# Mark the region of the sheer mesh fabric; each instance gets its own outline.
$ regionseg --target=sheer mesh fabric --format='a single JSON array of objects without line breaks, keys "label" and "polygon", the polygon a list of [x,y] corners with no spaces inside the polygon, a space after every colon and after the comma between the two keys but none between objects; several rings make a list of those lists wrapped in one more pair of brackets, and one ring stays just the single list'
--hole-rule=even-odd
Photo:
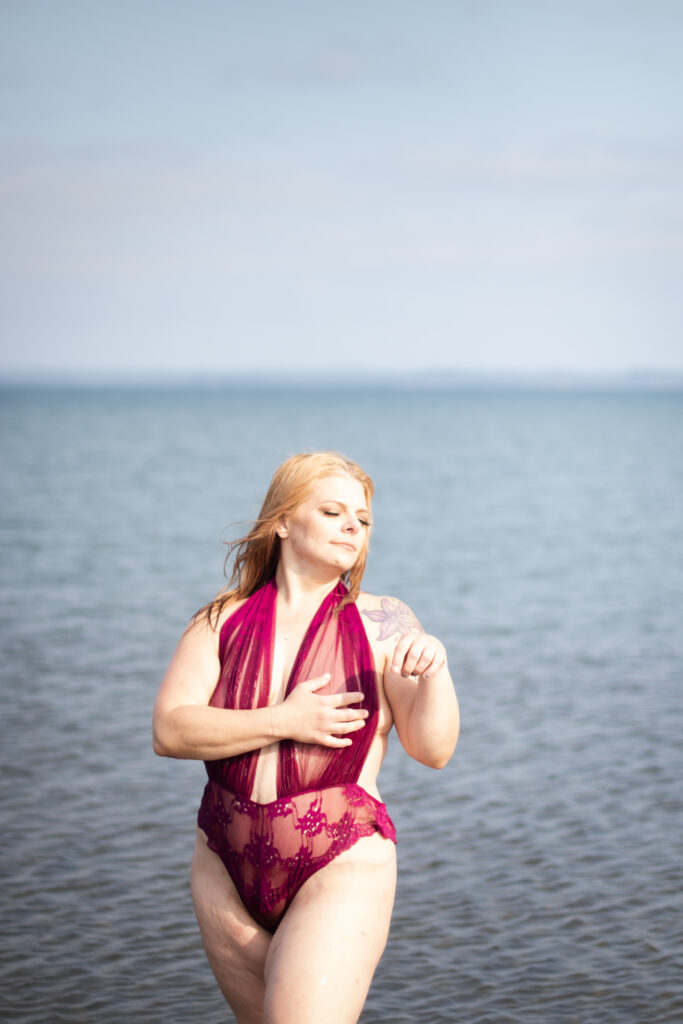
[{"label": "sheer mesh fabric", "polygon": [[[332,678],[318,693],[362,691],[365,696],[359,705],[369,712],[364,728],[352,734],[352,745],[341,749],[300,743],[290,740],[280,742],[276,792],[278,796],[357,780],[375,734],[378,710],[378,697],[374,662],[365,631],[355,604],[349,603],[336,615],[335,611],[347,590],[340,582],[323,601],[308,628],[296,657],[286,688],[287,696],[299,681],[319,677],[328,671]],[[221,631],[219,650],[221,674],[210,703],[214,707],[245,709],[267,706],[271,684],[277,588],[273,579],[245,601],[226,621]],[[251,796],[259,751],[252,751],[225,760],[206,763],[209,777],[219,781],[234,793]]]},{"label": "sheer mesh fabric", "polygon": [[254,918],[270,931],[274,930],[297,891],[308,878],[362,838],[377,832],[395,842],[395,830],[385,806],[357,785],[338,786],[281,798],[270,803],[260,804],[233,794],[216,783],[208,782],[197,823],[209,835],[209,845],[221,858],[235,884],[242,900]]},{"label": "sheer mesh fabric", "polygon": [[[206,763],[208,779],[197,822],[207,835],[210,847],[220,856],[247,907],[255,918],[273,930],[303,881],[361,838],[376,831],[395,842],[395,831],[384,806],[356,784],[376,731],[379,703],[373,655],[356,605],[351,603],[336,611],[347,589],[340,582],[321,604],[304,637],[286,686],[286,696],[301,681],[331,673],[330,682],[318,693],[363,692],[363,700],[356,705],[369,711],[364,728],[351,734],[352,744],[339,749],[287,740],[279,744],[275,802],[262,804],[251,801],[259,750]],[[249,598],[224,622],[219,641],[220,677],[209,704],[214,707],[248,709],[267,706],[271,685],[277,590],[274,578]]]}]

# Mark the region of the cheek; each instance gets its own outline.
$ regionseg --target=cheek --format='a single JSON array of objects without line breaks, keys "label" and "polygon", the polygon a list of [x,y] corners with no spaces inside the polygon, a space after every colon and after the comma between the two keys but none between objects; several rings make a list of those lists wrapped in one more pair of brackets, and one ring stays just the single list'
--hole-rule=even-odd
[{"label": "cheek", "polygon": [[311,544],[315,544],[319,539],[321,531],[317,528],[315,524],[300,524],[290,531],[290,538],[294,546],[299,547],[305,547]]}]

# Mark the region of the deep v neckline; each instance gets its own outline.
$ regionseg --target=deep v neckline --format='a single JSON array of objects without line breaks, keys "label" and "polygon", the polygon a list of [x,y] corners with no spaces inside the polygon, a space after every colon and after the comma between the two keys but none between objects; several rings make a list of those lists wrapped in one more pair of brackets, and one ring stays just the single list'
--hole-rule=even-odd
[{"label": "deep v neckline", "polygon": [[[333,673],[327,692],[362,692],[361,706],[368,712],[364,728],[354,731],[350,745],[339,747],[299,741],[289,737],[278,740],[276,793],[278,797],[320,788],[357,782],[375,734],[379,712],[379,690],[376,670],[366,631],[355,602],[348,602],[339,610],[348,590],[340,581],[322,600],[310,622],[297,651],[282,699],[286,698],[300,681],[321,677],[326,672]],[[223,625],[219,647],[220,675],[209,705],[226,709],[253,710],[268,706],[273,675],[272,655],[274,647],[276,585],[272,579],[253,593]],[[208,774],[232,793],[252,798],[261,750],[255,749],[207,763]]]},{"label": "deep v neckline", "polygon": [[[322,599],[305,630],[296,652],[290,671],[285,678],[284,667],[283,665],[283,677],[284,689],[280,688],[284,699],[290,694],[297,682],[296,677],[310,647],[310,641],[317,632],[321,622],[327,614],[329,605],[334,598],[343,596],[346,590],[340,580],[335,585]],[[270,640],[270,663],[271,671],[270,690],[272,690],[272,670],[274,663],[275,647],[277,631],[277,605],[278,589],[274,576],[272,580],[273,602],[272,634]],[[268,702],[270,706],[270,693],[269,691]]]}]

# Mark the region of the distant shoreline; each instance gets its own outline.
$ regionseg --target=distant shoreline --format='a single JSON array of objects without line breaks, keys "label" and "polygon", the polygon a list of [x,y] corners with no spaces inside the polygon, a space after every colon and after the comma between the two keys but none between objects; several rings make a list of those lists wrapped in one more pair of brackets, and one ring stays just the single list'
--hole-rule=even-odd
[{"label": "distant shoreline", "polygon": [[683,392],[683,370],[648,369],[619,372],[542,371],[534,372],[486,372],[442,370],[436,369],[417,373],[403,372],[334,371],[301,373],[184,373],[56,372],[32,372],[0,373],[0,391],[38,390],[187,391],[289,391],[321,389],[327,391],[427,391],[484,393],[518,392],[660,393]]}]

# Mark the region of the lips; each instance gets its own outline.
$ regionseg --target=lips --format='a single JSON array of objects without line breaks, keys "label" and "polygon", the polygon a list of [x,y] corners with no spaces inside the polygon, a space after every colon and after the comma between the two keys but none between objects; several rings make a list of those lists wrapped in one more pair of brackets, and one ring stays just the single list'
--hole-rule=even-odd
[{"label": "lips", "polygon": [[333,542],[336,546],[340,546],[352,553],[356,553],[356,547],[350,543],[344,542]]}]

